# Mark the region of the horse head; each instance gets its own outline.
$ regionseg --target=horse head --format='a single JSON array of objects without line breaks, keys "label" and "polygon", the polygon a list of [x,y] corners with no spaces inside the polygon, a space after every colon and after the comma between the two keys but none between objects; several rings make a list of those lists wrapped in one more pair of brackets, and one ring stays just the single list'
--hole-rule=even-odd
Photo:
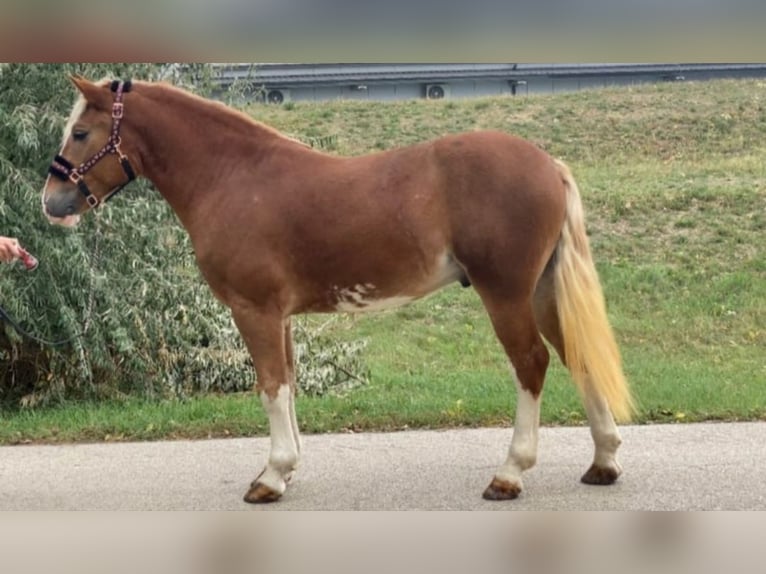
[{"label": "horse head", "polygon": [[61,149],[52,162],[42,195],[43,212],[52,223],[74,227],[79,221],[80,215],[107,200],[137,176],[129,157],[136,158],[136,150],[122,144],[121,131],[125,106],[125,94],[131,90],[131,82],[108,81],[94,83],[78,76],[71,76],[72,81],[80,93],[66,125]]}]

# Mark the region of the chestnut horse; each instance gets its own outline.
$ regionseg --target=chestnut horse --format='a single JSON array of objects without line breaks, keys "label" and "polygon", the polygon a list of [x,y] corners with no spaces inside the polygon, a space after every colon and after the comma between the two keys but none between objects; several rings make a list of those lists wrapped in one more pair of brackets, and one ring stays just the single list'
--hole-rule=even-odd
[{"label": "chestnut horse", "polygon": [[67,124],[60,153],[53,162],[42,195],[43,212],[54,224],[75,225],[83,213],[101,203],[137,175],[150,179],[172,207],[191,238],[199,267],[214,295],[228,307],[252,357],[257,377],[256,389],[269,418],[271,446],[268,461],[245,495],[246,502],[269,502],[281,498],[299,462],[301,443],[294,407],[295,383],[290,318],[294,314],[384,309],[420,298],[456,281],[475,288],[488,313],[497,336],[511,362],[519,397],[509,453],[483,494],[486,499],[516,499],[522,488],[522,473],[536,462],[540,403],[549,356],[542,334],[568,367],[582,395],[595,445],[595,457],[581,481],[591,484],[611,484],[622,471],[615,454],[621,441],[614,419],[627,420],[633,408],[590,250],[579,191],[568,168],[529,142],[507,134],[485,131],[446,136],[429,142],[358,157],[338,157],[317,151],[224,105],[157,82],[98,82],[72,77],[80,95]]}]

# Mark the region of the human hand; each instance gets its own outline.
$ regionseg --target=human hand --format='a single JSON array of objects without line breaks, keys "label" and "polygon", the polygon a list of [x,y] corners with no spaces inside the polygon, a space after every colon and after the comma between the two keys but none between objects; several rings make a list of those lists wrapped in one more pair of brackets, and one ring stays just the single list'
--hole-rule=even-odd
[{"label": "human hand", "polygon": [[9,263],[20,257],[22,253],[18,240],[14,238],[0,236],[0,261],[7,263]]}]

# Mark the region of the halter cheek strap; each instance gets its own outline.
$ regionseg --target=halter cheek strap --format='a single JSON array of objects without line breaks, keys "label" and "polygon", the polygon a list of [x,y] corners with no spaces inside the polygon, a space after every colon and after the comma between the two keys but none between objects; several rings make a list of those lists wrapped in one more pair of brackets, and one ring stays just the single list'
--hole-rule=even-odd
[{"label": "halter cheek strap", "polygon": [[[103,147],[89,159],[76,168],[67,159],[60,155],[56,155],[48,170],[50,174],[64,181],[69,181],[76,185],[79,190],[84,196],[90,208],[96,207],[103,201],[107,201],[137,177],[127,156],[122,152],[119,131],[124,112],[123,95],[131,89],[131,81],[113,81],[110,87],[111,91],[115,93],[112,109],[112,123],[111,134]],[[101,200],[90,191],[83,176],[105,157],[111,154],[116,154],[127,178],[126,182],[114,188]]]}]

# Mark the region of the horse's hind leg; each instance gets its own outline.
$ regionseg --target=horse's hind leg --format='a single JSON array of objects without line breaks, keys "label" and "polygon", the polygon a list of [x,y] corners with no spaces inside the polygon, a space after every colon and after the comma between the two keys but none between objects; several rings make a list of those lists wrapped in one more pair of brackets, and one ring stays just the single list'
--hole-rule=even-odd
[{"label": "horse's hind leg", "polygon": [[[592,391],[592,385],[586,383],[586,389],[583,397],[583,401],[595,447],[594,462],[581,479],[584,483],[602,485],[611,484],[621,475],[622,469],[616,458],[616,452],[622,442],[613,417],[603,397]],[[544,336],[556,350],[562,362],[566,365],[564,353],[564,343],[558,316],[552,272],[548,268],[538,283],[534,298],[534,309],[538,327]]]},{"label": "horse's hind leg", "polygon": [[496,333],[512,363],[517,389],[517,405],[512,440],[505,463],[497,470],[492,481],[483,494],[484,498],[490,500],[515,499],[522,490],[522,472],[532,467],[536,463],[541,392],[549,359],[549,354],[538,332],[531,303],[528,298],[515,301],[507,301],[483,292],[481,286],[477,286]]},{"label": "horse's hind leg", "polygon": [[256,503],[271,502],[279,499],[286,490],[287,484],[297,466],[299,457],[299,441],[295,419],[292,382],[292,365],[288,366],[288,355],[291,351],[288,341],[285,319],[278,315],[261,312],[255,308],[233,308],[234,320],[251,354],[257,374],[256,388],[269,419],[271,446],[268,463],[252,484],[244,498],[246,502]]}]

